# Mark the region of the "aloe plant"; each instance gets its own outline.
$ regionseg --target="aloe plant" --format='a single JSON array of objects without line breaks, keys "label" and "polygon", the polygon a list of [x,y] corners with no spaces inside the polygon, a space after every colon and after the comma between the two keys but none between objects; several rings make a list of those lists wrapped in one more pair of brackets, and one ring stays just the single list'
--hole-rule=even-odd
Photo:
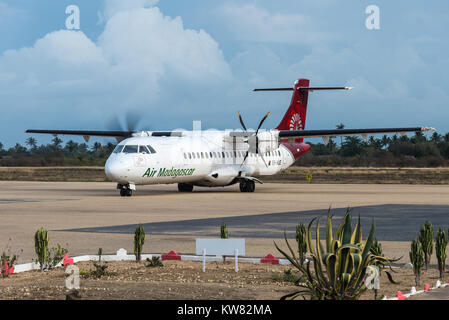
[{"label": "aloe plant", "polygon": [[136,261],[139,262],[141,259],[141,254],[143,250],[143,246],[145,242],[145,233],[142,225],[140,223],[139,226],[135,229],[134,245],[134,253],[136,257]]},{"label": "aloe plant", "polygon": [[307,233],[305,225],[301,223],[296,226],[296,239],[298,247],[298,255],[300,263],[302,264],[304,263],[307,251]]},{"label": "aloe plant", "polygon": [[426,223],[422,226],[420,230],[419,241],[421,242],[424,255],[424,259],[425,269],[427,270],[433,251],[433,246],[434,232],[432,223],[430,221],[426,221]]},{"label": "aloe plant", "polygon": [[[374,237],[374,241],[371,247],[370,251],[373,255],[383,257],[383,251],[381,243],[375,238]],[[381,265],[377,265],[375,266],[382,267],[382,265]]]},{"label": "aloe plant", "polygon": [[447,258],[447,252],[446,250],[448,242],[446,234],[444,230],[440,228],[437,233],[436,240],[435,249],[438,262],[438,267],[440,275],[440,279],[442,280],[443,278],[443,274],[445,266],[446,256]]},{"label": "aloe plant", "polygon": [[411,246],[411,250],[409,254],[410,258],[410,260],[413,266],[413,270],[415,277],[415,282],[416,286],[419,286],[420,277],[422,268],[424,264],[424,253],[423,248],[421,242],[419,239],[420,238],[416,238],[412,241]]},{"label": "aloe plant", "polygon": [[[312,261],[308,261],[305,266],[300,263],[289,243],[285,233],[285,240],[291,255],[286,253],[275,244],[277,250],[287,258],[307,279],[304,283],[298,283],[300,290],[284,296],[280,299],[292,299],[300,296],[323,300],[350,300],[357,299],[366,289],[364,282],[367,275],[367,267],[374,264],[389,265],[394,259],[374,255],[370,251],[374,241],[375,227],[373,222],[370,232],[366,240],[362,242],[362,230],[359,216],[356,226],[352,231],[352,218],[348,209],[334,235],[332,227],[332,216],[328,213],[326,228],[326,238],[324,247],[320,240],[320,234],[319,217],[316,226],[316,236],[315,245],[312,241],[312,226],[316,218],[309,223],[307,230],[307,241],[308,251],[311,256]],[[313,273],[310,267],[313,262]],[[387,273],[390,280],[392,276]]]}]

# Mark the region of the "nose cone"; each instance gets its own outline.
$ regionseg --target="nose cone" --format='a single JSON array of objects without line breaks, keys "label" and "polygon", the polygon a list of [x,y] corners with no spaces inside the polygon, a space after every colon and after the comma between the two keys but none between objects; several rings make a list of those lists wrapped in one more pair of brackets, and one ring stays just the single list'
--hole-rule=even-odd
[{"label": "nose cone", "polygon": [[119,181],[124,175],[124,165],[117,159],[111,157],[106,161],[105,168],[105,173],[107,177],[111,180],[115,181]]}]

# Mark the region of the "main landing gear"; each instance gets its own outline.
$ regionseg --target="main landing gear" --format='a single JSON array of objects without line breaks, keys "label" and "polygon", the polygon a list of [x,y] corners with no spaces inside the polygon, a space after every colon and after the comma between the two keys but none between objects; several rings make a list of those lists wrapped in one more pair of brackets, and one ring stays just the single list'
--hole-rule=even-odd
[{"label": "main landing gear", "polygon": [[178,187],[179,192],[192,192],[193,188],[193,185],[192,184],[184,183],[180,183],[179,182]]},{"label": "main landing gear", "polygon": [[133,193],[133,190],[135,190],[135,186],[129,184],[125,185],[119,184],[117,185],[117,189],[120,189],[120,196],[123,197],[128,196],[126,197],[131,197]]},{"label": "main landing gear", "polygon": [[255,182],[252,180],[241,180],[240,183],[240,191],[243,192],[254,192],[255,190]]}]

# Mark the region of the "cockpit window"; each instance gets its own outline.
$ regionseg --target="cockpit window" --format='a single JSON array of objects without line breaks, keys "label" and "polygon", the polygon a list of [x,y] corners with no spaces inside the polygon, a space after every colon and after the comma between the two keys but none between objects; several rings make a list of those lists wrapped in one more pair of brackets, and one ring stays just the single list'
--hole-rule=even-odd
[{"label": "cockpit window", "polygon": [[122,150],[124,146],[125,145],[117,145],[114,150],[113,153],[120,153]]},{"label": "cockpit window", "polygon": [[139,148],[139,153],[147,154],[151,153],[150,152],[147,148],[146,146],[142,145],[140,145]]},{"label": "cockpit window", "polygon": [[136,145],[126,145],[123,149],[122,153],[137,153],[138,151],[138,146]]},{"label": "cockpit window", "polygon": [[149,145],[147,145],[147,146],[151,153],[155,153],[157,152],[153,149],[155,148],[153,148]]}]

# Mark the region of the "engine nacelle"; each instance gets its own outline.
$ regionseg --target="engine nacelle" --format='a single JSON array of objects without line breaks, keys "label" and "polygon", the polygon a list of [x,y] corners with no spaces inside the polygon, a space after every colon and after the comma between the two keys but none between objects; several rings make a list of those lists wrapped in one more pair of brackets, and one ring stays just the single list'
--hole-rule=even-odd
[{"label": "engine nacelle", "polygon": [[[258,139],[258,148],[257,152],[263,154],[275,150],[279,147],[279,131],[263,131],[258,133],[257,137]],[[256,136],[254,135],[248,139],[249,151],[256,154]]]}]

